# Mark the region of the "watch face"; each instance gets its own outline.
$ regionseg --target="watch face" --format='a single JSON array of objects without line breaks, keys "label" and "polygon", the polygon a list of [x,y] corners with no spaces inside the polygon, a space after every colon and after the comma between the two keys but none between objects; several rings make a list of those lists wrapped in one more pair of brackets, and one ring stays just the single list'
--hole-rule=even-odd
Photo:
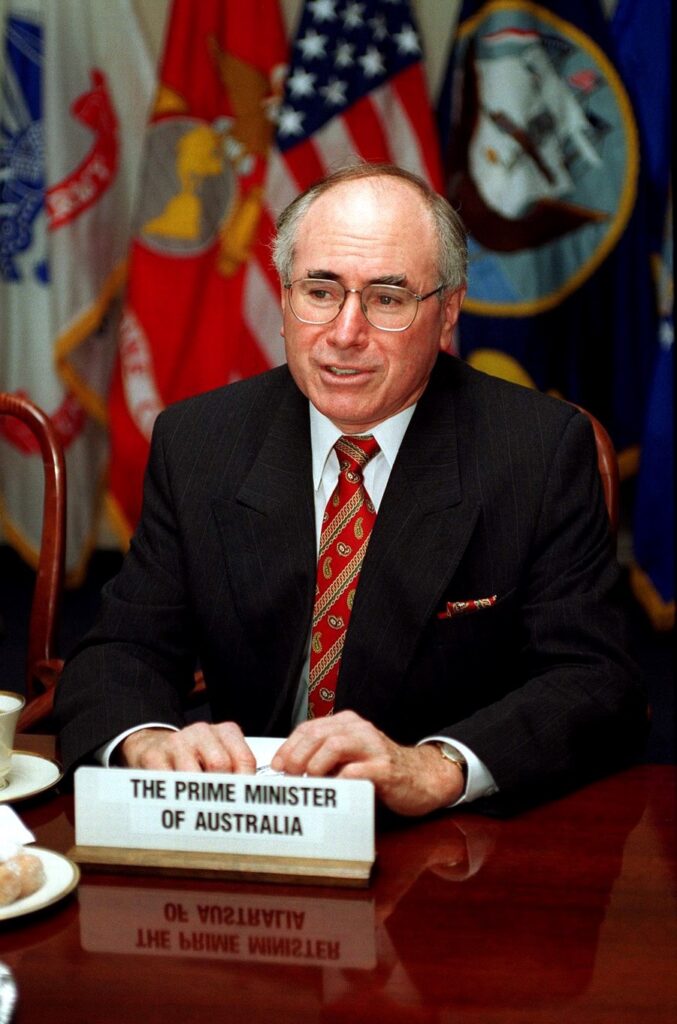
[{"label": "watch face", "polygon": [[455,748],[450,745],[440,742],[438,745],[441,753],[444,758],[456,764],[465,772],[467,765],[465,757]]}]

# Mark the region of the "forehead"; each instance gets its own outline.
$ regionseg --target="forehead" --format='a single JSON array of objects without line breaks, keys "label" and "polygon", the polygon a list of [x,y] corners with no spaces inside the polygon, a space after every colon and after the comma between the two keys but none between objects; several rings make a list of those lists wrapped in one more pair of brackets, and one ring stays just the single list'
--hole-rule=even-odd
[{"label": "forehead", "polygon": [[323,194],[314,202],[299,225],[295,248],[295,268],[300,273],[318,269],[326,269],[339,274],[360,271],[364,277],[403,273],[410,280],[435,271],[437,254],[437,239],[431,214],[422,196],[411,184],[395,179],[374,178],[342,183]]}]

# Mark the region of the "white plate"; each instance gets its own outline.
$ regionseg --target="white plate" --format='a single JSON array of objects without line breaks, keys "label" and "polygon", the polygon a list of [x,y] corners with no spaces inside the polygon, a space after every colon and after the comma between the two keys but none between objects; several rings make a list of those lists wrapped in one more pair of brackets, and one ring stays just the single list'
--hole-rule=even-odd
[{"label": "white plate", "polygon": [[34,854],[41,859],[46,873],[46,882],[33,894],[0,908],[0,921],[7,920],[40,910],[62,899],[76,887],[80,878],[80,871],[76,864],[61,854],[41,848],[30,846],[25,851]]},{"label": "white plate", "polygon": [[15,751],[12,756],[11,765],[8,784],[0,790],[0,803],[12,802],[30,797],[46,790],[55,785],[60,779],[63,773],[58,763],[35,753],[23,751]]}]

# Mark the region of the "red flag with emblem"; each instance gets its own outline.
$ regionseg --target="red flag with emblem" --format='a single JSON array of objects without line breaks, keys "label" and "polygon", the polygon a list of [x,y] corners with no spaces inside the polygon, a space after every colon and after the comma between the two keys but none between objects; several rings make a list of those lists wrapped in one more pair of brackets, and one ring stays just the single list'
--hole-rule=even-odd
[{"label": "red flag with emblem", "polygon": [[160,409],[171,402],[266,369],[282,359],[278,327],[269,339],[256,339],[242,320],[242,294],[248,262],[257,252],[267,155],[274,135],[274,113],[284,80],[287,45],[277,0],[251,0],[246,4],[216,0],[173,0],[157,96],[147,131],[144,164],[130,257],[128,290],[119,333],[118,358],[110,399],[111,464],[109,478],[109,511],[121,535],[127,538],[140,513],[142,480],[153,422]]}]

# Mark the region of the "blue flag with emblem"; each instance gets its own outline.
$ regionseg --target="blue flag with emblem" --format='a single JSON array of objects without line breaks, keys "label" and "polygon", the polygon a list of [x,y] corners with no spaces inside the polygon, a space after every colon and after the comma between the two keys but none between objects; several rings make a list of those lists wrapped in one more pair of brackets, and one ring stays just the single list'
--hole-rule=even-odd
[{"label": "blue flag with emblem", "polygon": [[646,194],[646,219],[658,314],[658,344],[645,413],[634,515],[633,540],[634,556],[630,574],[632,588],[656,629],[665,630],[672,628],[675,620],[674,499],[674,457],[673,296],[674,290],[672,208],[670,198],[671,148],[671,0],[653,0],[640,4],[633,0],[618,0],[611,25],[616,48],[618,66],[628,86],[638,123],[644,169],[643,183]]},{"label": "blue flag with emblem", "polygon": [[579,0],[552,0],[546,3],[465,1],[438,109],[447,194],[462,215],[470,234],[469,292],[460,323],[460,353],[477,367],[577,402],[596,414],[610,431],[618,448],[628,453],[621,469],[628,469],[637,450],[656,347],[656,317],[649,269],[637,129],[628,93],[615,65],[609,25],[598,3]]},{"label": "blue flag with emblem", "polygon": [[672,210],[668,208],[664,248],[657,263],[658,297],[660,314],[659,345],[648,401],[642,443],[634,516],[634,557],[630,575],[632,588],[656,629],[665,631],[675,627],[675,562],[674,549],[675,527],[674,462],[674,379],[673,354],[674,331],[673,310],[674,275],[673,262]]}]

